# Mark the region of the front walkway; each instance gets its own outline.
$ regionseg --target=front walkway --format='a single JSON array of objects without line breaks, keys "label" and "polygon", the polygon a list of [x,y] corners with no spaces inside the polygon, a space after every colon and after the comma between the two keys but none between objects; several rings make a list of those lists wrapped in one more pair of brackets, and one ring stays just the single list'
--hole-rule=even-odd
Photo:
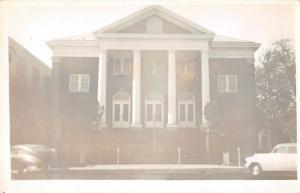
[{"label": "front walkway", "polygon": [[116,165],[89,165],[81,167],[70,167],[69,170],[188,170],[209,169],[241,169],[245,168],[241,166],[235,166],[215,165],[209,165],[201,164],[196,165],[190,164],[143,164],[118,164],[120,165],[114,164]]}]

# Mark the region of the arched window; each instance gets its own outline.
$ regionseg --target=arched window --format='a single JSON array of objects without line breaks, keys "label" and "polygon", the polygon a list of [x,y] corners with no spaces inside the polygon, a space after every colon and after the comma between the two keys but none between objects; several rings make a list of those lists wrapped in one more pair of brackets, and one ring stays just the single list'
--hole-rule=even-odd
[{"label": "arched window", "polygon": [[160,128],[164,126],[164,105],[163,96],[158,92],[149,92],[145,97],[145,126],[151,128],[155,128],[153,127]]},{"label": "arched window", "polygon": [[193,94],[189,92],[186,91],[178,95],[178,118],[179,126],[182,127],[195,127],[195,98]]},{"label": "arched window", "polygon": [[113,97],[113,119],[112,124],[113,122],[113,128],[129,128],[130,126],[130,117],[131,113],[130,104],[130,98],[129,94],[123,91],[118,91]]}]

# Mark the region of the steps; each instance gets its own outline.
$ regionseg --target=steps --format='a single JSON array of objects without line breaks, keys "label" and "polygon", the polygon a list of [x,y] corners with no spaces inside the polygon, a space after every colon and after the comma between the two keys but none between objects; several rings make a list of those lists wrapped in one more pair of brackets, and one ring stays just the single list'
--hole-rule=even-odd
[{"label": "steps", "polygon": [[[146,129],[141,131],[115,130],[110,130],[109,133],[101,133],[101,136],[93,136],[94,140],[98,140],[93,142],[96,146],[91,147],[87,155],[87,161],[91,164],[115,164],[119,161],[120,164],[178,164],[179,160],[183,164],[199,164],[216,163],[216,160],[210,159],[209,158],[206,151],[205,141],[205,137],[199,130],[185,129],[173,131],[163,130],[158,131],[154,134],[153,130],[149,129]],[[117,155],[117,147],[119,150],[119,155]],[[180,148],[180,157],[179,155],[178,148]]]}]

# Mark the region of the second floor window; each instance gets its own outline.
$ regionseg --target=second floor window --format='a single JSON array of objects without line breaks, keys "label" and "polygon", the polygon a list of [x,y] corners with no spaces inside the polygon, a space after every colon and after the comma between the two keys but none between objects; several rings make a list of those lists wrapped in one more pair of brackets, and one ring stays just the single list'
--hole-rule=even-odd
[{"label": "second floor window", "polygon": [[162,67],[161,69],[162,65],[162,64],[160,60],[158,60],[152,59],[154,60],[149,60],[145,62],[145,74],[148,75],[154,75],[152,76],[159,75],[161,73]]},{"label": "second floor window", "polygon": [[130,75],[132,70],[131,68],[132,64],[131,60],[128,58],[114,58],[113,61],[113,75]]},{"label": "second floor window", "polygon": [[218,92],[223,93],[236,93],[237,91],[237,76],[235,75],[219,75],[218,78]]},{"label": "second floor window", "polygon": [[192,59],[182,59],[178,61],[177,66],[177,73],[178,75],[187,76],[194,76],[195,74],[195,72],[196,60]]},{"label": "second floor window", "polygon": [[70,74],[69,91],[72,92],[89,92],[90,77],[89,74]]}]

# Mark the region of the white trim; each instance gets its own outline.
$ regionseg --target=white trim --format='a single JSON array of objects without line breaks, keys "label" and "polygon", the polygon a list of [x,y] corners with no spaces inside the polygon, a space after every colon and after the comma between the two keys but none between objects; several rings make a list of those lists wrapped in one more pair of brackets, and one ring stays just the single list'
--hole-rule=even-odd
[{"label": "white trim", "polygon": [[[130,96],[127,92],[121,91],[118,92],[113,95],[112,111],[113,109],[112,120],[112,127],[115,128],[130,128],[131,114],[131,101]],[[115,121],[115,105],[118,104],[120,105],[120,121]],[[123,119],[123,115],[122,110],[123,112],[124,105],[128,105],[128,121],[124,121]],[[120,94],[125,94],[127,96],[128,100],[116,100],[115,97]]]},{"label": "white trim", "polygon": [[149,6],[124,18],[113,23],[94,32],[97,35],[106,31],[110,30],[114,32],[121,30],[146,18],[150,16],[155,15],[160,17],[193,33],[198,33],[215,34],[205,28],[198,25],[174,13],[160,6]]},{"label": "white trim", "polygon": [[241,48],[235,47],[229,47],[225,48],[226,47],[222,48],[212,48],[209,53],[209,58],[254,58],[254,52],[255,52],[254,48],[244,47],[239,47]]},{"label": "white trim", "polygon": [[[237,75],[218,75],[218,92],[221,93],[237,93],[238,87],[238,80]],[[235,87],[234,90],[230,89],[230,78],[234,78],[234,83]],[[223,83],[221,83],[221,78],[225,78],[225,88],[223,89],[219,86]]]},{"label": "white trim", "polygon": [[[178,121],[179,127],[194,128],[196,125],[196,114],[195,116],[196,111],[196,107],[195,96],[194,97],[193,93],[185,91],[185,92],[180,93],[178,97],[177,112],[178,110]],[[187,120],[188,116],[188,112],[187,108],[189,104],[192,104],[193,106],[193,121],[181,121],[180,119],[181,111],[180,106],[181,104],[185,105],[185,120]],[[188,95],[192,96],[193,99],[191,100],[181,100],[180,97],[181,96],[185,94],[189,94]]]},{"label": "white trim", "polygon": [[181,39],[209,39],[213,38],[213,35],[207,34],[166,34],[168,33],[160,34],[156,34],[152,33],[147,34],[141,33],[102,33],[97,36],[100,38],[122,38],[126,39],[130,38],[147,39],[172,39],[176,38]]},{"label": "white trim", "polygon": [[[154,91],[147,93],[147,95],[145,95],[145,115],[144,119],[145,123],[145,127],[150,128],[163,128],[164,126],[164,99],[162,94],[158,92]],[[160,122],[156,122],[156,117],[156,116],[151,115],[153,120],[152,122],[147,121],[148,109],[147,104],[152,105],[153,110],[152,108],[153,113],[156,112],[156,104],[160,104],[161,106],[161,120]],[[157,95],[162,99],[158,100],[150,100],[146,98],[150,95],[153,94]],[[154,117],[155,117],[155,119],[153,119]]]},{"label": "white trim", "polygon": [[[69,76],[69,92],[74,93],[87,93],[89,92],[90,84],[90,75],[88,74],[72,74],[72,72]],[[85,82],[87,85],[87,90],[83,90],[82,86],[83,80],[83,76],[87,76],[87,82]],[[78,82],[76,82],[77,86],[76,84],[76,89],[72,89],[72,83],[75,83],[73,82],[72,81],[72,77],[76,77],[78,78]]]}]

